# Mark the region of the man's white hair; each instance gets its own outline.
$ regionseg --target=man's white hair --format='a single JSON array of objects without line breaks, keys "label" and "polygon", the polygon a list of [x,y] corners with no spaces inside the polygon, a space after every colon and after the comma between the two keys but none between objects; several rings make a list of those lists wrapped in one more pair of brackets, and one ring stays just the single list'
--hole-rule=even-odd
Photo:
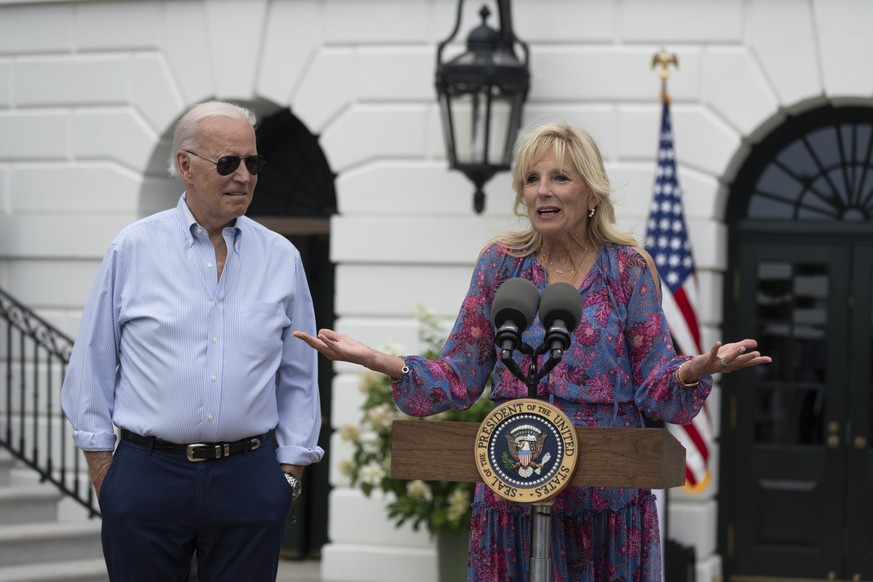
[{"label": "man's white hair", "polygon": [[198,146],[199,134],[199,122],[209,117],[225,117],[247,121],[255,128],[258,119],[252,110],[229,102],[219,101],[208,101],[193,106],[180,118],[175,127],[168,169],[170,176],[180,179],[176,157],[176,152],[180,150],[196,150]]}]

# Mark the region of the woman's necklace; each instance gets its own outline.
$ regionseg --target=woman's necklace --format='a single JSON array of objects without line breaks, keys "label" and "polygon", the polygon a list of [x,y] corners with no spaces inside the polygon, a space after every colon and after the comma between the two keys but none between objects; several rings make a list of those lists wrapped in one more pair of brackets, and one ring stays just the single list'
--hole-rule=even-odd
[{"label": "woman's necklace", "polygon": [[562,276],[566,274],[570,274],[573,275],[573,281],[575,281],[578,271],[580,271],[586,257],[588,251],[588,247],[584,247],[580,258],[577,264],[565,270],[561,270],[554,267],[553,263],[548,259],[544,250],[541,250],[543,262],[549,264],[546,268],[547,282],[552,272],[558,275]]}]

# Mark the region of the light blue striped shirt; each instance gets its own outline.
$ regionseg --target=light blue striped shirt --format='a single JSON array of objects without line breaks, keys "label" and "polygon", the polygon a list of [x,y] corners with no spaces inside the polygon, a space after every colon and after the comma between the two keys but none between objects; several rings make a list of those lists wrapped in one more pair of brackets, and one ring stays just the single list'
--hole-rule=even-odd
[{"label": "light blue striped shirt", "polygon": [[317,352],[292,335],[293,329],[315,334],[313,306],[299,253],[288,240],[243,216],[222,232],[229,251],[220,279],[217,275],[215,250],[205,229],[198,226],[182,195],[177,207],[137,221],[121,231],[106,254],[83,314],[62,390],[62,406],[73,427],[76,446],[88,451],[113,451],[116,439],[113,426],[179,443],[232,441],[276,429],[278,462],[304,466],[319,461],[324,452],[317,444],[321,422],[317,374]]}]

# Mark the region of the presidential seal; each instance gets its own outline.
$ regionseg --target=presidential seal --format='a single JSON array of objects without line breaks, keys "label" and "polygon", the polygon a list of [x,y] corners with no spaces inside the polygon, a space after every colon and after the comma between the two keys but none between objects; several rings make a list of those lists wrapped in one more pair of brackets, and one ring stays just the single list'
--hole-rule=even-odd
[{"label": "presidential seal", "polygon": [[547,402],[534,399],[520,399],[507,402],[493,409],[480,425],[475,442],[475,461],[479,473],[486,485],[497,494],[507,500],[525,503],[542,503],[553,497],[570,482],[576,465],[578,451],[576,430],[567,416],[557,408]]}]

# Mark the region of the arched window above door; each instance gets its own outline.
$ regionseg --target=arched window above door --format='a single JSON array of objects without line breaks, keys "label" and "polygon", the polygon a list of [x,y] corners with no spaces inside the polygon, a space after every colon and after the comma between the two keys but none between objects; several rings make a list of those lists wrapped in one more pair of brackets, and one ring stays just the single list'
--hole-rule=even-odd
[{"label": "arched window above door", "polygon": [[775,131],[754,147],[732,187],[731,206],[728,210],[728,221],[741,220],[834,222],[873,222],[873,108],[826,106],[790,117]]}]

